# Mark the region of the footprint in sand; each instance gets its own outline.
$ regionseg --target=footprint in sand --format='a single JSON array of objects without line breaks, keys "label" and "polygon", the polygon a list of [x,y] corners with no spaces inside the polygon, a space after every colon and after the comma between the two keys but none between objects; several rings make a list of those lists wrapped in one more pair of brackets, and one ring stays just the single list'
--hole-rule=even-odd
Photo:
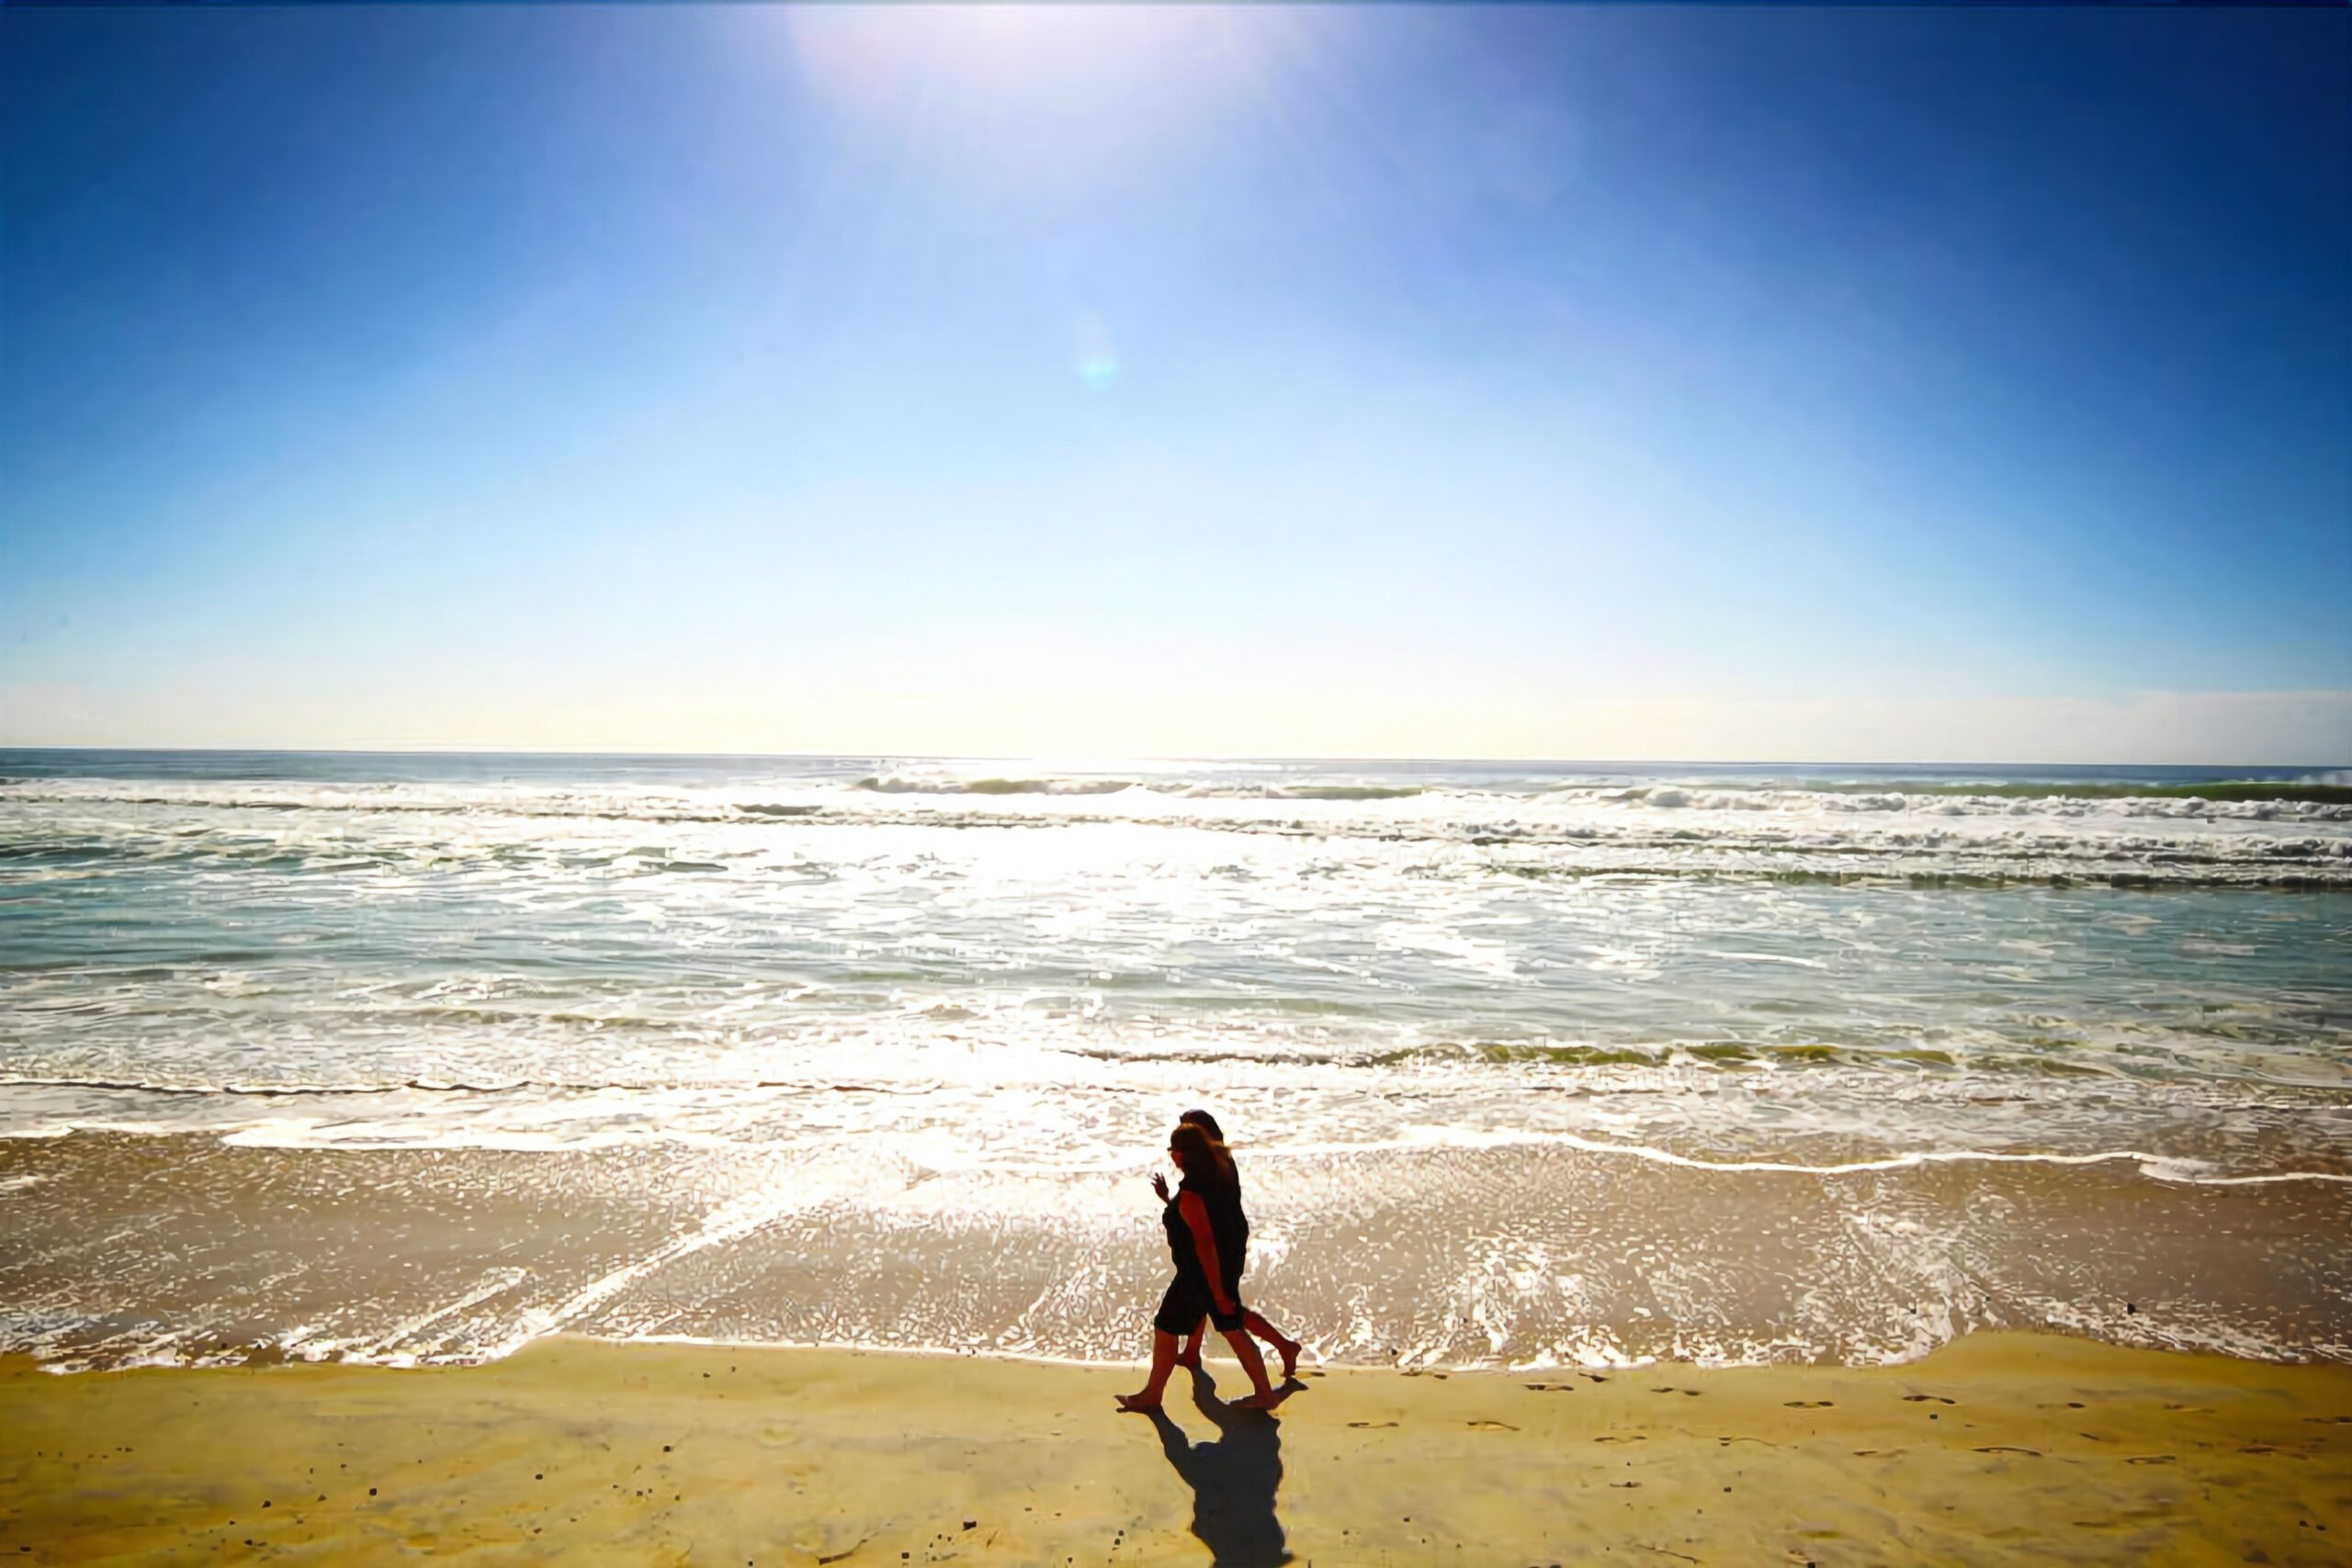
[{"label": "footprint in sand", "polygon": [[2177,1456],[2166,1454],[2156,1455],[2134,1456],[2127,1459],[2126,1462],[2136,1465],[2153,1465],[2177,1463]]},{"label": "footprint in sand", "polygon": [[1521,1429],[1507,1423],[1487,1419],[1465,1421],[1465,1426],[1474,1429],[1516,1431]]},{"label": "footprint in sand", "polygon": [[1374,1422],[1371,1421],[1351,1421],[1347,1424],[1350,1427],[1361,1429],[1371,1428],[1396,1428],[1399,1424],[1394,1421]]},{"label": "footprint in sand", "polygon": [[1597,1437],[1593,1440],[1599,1443],[1629,1442],[1637,1442],[1646,1440],[1645,1437],[1639,1435],[1628,1436],[1606,1436]]},{"label": "footprint in sand", "polygon": [[1812,1409],[1834,1407],[1834,1402],[1824,1400],[1793,1400],[1783,1403],[1785,1407],[1799,1409]]},{"label": "footprint in sand", "polygon": [[1976,1448],[1973,1451],[1987,1454],[2011,1453],[2039,1458],[2042,1456],[2041,1451],[2023,1447],[2006,1445],[1990,1445]]},{"label": "footprint in sand", "polygon": [[1935,1402],[1949,1406],[1956,1404],[1956,1400],[1943,1396],[1923,1393],[1915,1393],[1902,1396],[1904,1402],[1911,1403]]},{"label": "footprint in sand", "polygon": [[1528,1383],[1523,1386],[1530,1391],[1542,1393],[1555,1392],[1574,1392],[1573,1384],[1558,1383]]}]

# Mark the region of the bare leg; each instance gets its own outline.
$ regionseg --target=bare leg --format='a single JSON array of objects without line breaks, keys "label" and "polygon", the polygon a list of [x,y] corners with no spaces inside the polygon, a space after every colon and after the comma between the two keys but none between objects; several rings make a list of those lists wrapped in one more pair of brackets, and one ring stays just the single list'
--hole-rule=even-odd
[{"label": "bare leg", "polygon": [[1176,1357],[1177,1364],[1197,1371],[1201,1367],[1201,1348],[1206,1319],[1195,1324]]},{"label": "bare leg", "polygon": [[[1140,1413],[1153,1411],[1160,1407],[1164,1389],[1172,1371],[1176,1349],[1176,1337],[1165,1331],[1155,1330],[1151,1368],[1146,1387],[1136,1393],[1115,1396],[1121,1410]],[[1263,1384],[1263,1373],[1261,1366],[1259,1382]]]},{"label": "bare leg", "polygon": [[1297,1360],[1303,1346],[1299,1341],[1288,1338],[1253,1309],[1245,1314],[1244,1325],[1250,1334],[1275,1348],[1280,1355],[1283,1378],[1287,1381],[1295,1377]]},{"label": "bare leg", "polygon": [[1245,1328],[1224,1332],[1224,1337],[1252,1383],[1254,1393],[1240,1403],[1250,1407],[1262,1409],[1271,1407],[1279,1399],[1269,1381],[1263,1359]]}]

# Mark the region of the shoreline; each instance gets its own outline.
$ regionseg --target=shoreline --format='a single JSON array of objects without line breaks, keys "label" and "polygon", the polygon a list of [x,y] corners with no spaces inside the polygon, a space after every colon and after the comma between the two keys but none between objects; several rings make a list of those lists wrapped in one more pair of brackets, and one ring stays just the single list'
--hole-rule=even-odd
[{"label": "shoreline", "polygon": [[[0,1559],[37,1562],[305,1560],[368,1562],[481,1551],[500,1560],[775,1564],[930,1562],[1357,1563],[1641,1561],[1723,1562],[2339,1562],[2352,1539],[2352,1367],[2130,1348],[2065,1336],[1989,1330],[1902,1365],[1505,1371],[1308,1370],[1273,1420],[1245,1414],[1172,1382],[1165,1424],[1113,1410],[1136,1369],[975,1355],[548,1337],[494,1363],[401,1369],[328,1363],[211,1369],[148,1368],[53,1376],[27,1356],[0,1359]],[[1223,1395],[1246,1391],[1237,1368],[1219,1357],[1209,1368]]]},{"label": "shoreline", "polygon": [[[1147,1350],[1129,1357],[1093,1358],[1021,1348],[776,1340],[654,1333],[611,1336],[565,1327],[531,1336],[515,1344],[448,1359],[406,1359],[352,1352],[306,1354],[300,1349],[263,1344],[187,1359],[165,1356],[100,1363],[75,1352],[0,1348],[0,1378],[25,1368],[45,1376],[74,1380],[134,1373],[214,1374],[313,1368],[399,1373],[473,1371],[497,1368],[538,1347],[557,1345],[628,1351],[639,1348],[771,1355],[846,1356],[954,1363],[983,1362],[1114,1375],[1143,1372],[1150,1363]],[[1311,1345],[1301,1355],[1298,1382],[1331,1374],[1438,1380],[1609,1378],[1679,1371],[1707,1378],[1734,1372],[1790,1371],[1831,1375],[1899,1372],[1943,1356],[1958,1344],[1981,1339],[2051,1340],[2165,1358],[2184,1357],[2281,1370],[2336,1369],[2352,1375],[2352,1359],[2325,1354],[2267,1355],[2197,1343],[2119,1342],[2087,1331],[2034,1326],[1992,1326],[1966,1330],[1914,1354],[1855,1362],[1812,1359],[1744,1360],[1653,1355],[1600,1363],[1313,1359]],[[1231,1361],[1211,1335],[1212,1358]],[[1148,1337],[1148,1320],[1137,1333]]]},{"label": "shoreline", "polygon": [[[463,1362],[558,1329],[627,1343],[655,1334],[704,1343],[1003,1350],[1105,1364],[1139,1354],[1139,1310],[1165,1286],[1165,1243],[1138,1171],[1038,1176],[986,1164],[940,1168],[903,1153],[862,1157],[863,1138],[848,1131],[810,1148],[676,1152],[274,1149],[192,1135],[89,1134],[0,1144],[7,1215],[0,1346],[89,1364],[355,1357]],[[2119,1163],[1933,1162],[1836,1175],[1771,1169],[1725,1171],[1563,1147],[1512,1145],[1261,1159],[1249,1168],[1257,1231],[1249,1293],[1324,1360],[1374,1367],[1807,1363],[1857,1365],[1911,1359],[1958,1335],[1997,1328],[2081,1333],[2125,1346],[2213,1349],[2252,1357],[2351,1357],[2352,1181],[2168,1184]]]}]

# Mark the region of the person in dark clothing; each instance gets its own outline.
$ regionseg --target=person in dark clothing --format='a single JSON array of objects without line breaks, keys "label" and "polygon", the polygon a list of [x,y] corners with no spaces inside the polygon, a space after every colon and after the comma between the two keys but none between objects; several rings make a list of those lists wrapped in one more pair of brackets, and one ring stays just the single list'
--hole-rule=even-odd
[{"label": "person in dark clothing", "polygon": [[[1256,1311],[1245,1309],[1243,1322],[1250,1334],[1278,1350],[1285,1382],[1295,1377],[1301,1343],[1286,1337]],[[1229,1279],[1237,1288],[1247,1259],[1248,1220],[1240,1203],[1238,1176],[1231,1189],[1232,1216],[1229,1228],[1238,1236],[1230,1258],[1223,1258]],[[1205,1323],[1196,1319],[1177,1355],[1177,1363],[1189,1369],[1200,1368],[1200,1348]],[[1225,1144],[1220,1125],[1208,1111],[1197,1109],[1185,1111],[1179,1122],[1201,1127],[1219,1146]]]},{"label": "person in dark clothing", "polygon": [[1206,1316],[1224,1336],[1253,1384],[1253,1395],[1238,1403],[1250,1408],[1269,1409],[1280,1397],[1270,1384],[1261,1357],[1244,1325],[1244,1310],[1235,1291],[1238,1269],[1228,1269],[1227,1259],[1238,1258],[1243,1241],[1237,1225],[1240,1213],[1232,1165],[1221,1144],[1196,1124],[1180,1123],[1171,1134],[1168,1151],[1183,1176],[1179,1190],[1171,1198],[1163,1177],[1155,1174],[1152,1185],[1164,1202],[1162,1217],[1176,1273],[1154,1318],[1153,1357],[1148,1384],[1136,1393],[1117,1396],[1121,1409],[1140,1413],[1158,1409],[1175,1362],[1178,1338]]}]

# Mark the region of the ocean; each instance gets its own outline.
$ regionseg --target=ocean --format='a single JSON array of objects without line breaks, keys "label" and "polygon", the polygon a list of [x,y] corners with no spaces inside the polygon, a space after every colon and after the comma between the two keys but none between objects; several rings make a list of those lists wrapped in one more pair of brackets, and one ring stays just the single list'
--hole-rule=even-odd
[{"label": "ocean", "polygon": [[1326,1360],[1421,1367],[1900,1360],[1979,1325],[2037,1327],[2263,1358],[2352,1359],[2352,772],[2242,769],[344,754],[0,750],[0,1346],[70,1368],[331,1358],[407,1364],[493,1358],[546,1333],[871,1346],[1104,1360],[1137,1359],[1168,1261],[1148,1182],[1178,1111],[1208,1107],[1232,1137],[1254,1224],[1244,1295]]}]

